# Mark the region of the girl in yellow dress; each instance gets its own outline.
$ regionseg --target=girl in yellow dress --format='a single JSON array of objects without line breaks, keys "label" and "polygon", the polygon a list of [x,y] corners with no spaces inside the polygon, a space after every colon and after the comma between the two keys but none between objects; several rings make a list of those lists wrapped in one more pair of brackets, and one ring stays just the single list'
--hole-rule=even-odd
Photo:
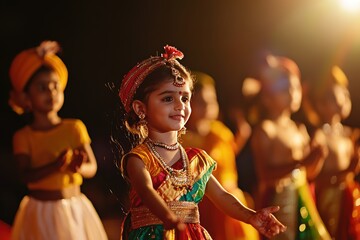
[{"label": "girl in yellow dress", "polygon": [[32,122],[14,133],[13,140],[13,148],[14,158],[19,169],[19,176],[27,185],[29,192],[22,200],[16,215],[12,229],[12,240],[19,240],[34,239],[41,240],[61,240],[65,239],[74,240],[106,240],[107,237],[99,217],[90,201],[80,190],[83,177],[90,178],[94,176],[97,170],[96,160],[90,145],[90,138],[83,122],[77,119],[63,119],[58,116],[58,112],[64,104],[64,92],[67,82],[68,74],[66,66],[56,54],[59,49],[58,42],[44,41],[39,47],[25,50],[18,54],[13,61],[10,68],[10,77],[13,88],[11,95],[10,103],[14,110],[20,113],[24,111],[30,112],[32,116]]}]

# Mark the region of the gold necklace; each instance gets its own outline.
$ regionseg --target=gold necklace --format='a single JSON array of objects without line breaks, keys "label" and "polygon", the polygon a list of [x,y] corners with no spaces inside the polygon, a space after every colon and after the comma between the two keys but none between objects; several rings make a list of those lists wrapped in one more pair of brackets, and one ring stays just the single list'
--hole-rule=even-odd
[{"label": "gold necklace", "polygon": [[159,147],[163,148],[167,150],[174,151],[178,149],[179,149],[179,144],[180,146],[179,142],[177,142],[173,144],[169,145],[165,143],[161,142],[157,142],[152,140],[152,139],[148,137],[147,139],[154,145],[158,147]]},{"label": "gold necklace", "polygon": [[183,168],[178,170],[173,168],[168,165],[157,151],[154,144],[150,141],[146,139],[145,143],[150,151],[155,157],[155,158],[160,164],[167,174],[167,178],[169,178],[172,184],[175,188],[176,189],[181,189],[185,188],[187,189],[191,189],[192,181],[193,180],[189,166],[189,161],[187,156],[183,147],[179,144],[179,148],[182,161],[183,165]]}]

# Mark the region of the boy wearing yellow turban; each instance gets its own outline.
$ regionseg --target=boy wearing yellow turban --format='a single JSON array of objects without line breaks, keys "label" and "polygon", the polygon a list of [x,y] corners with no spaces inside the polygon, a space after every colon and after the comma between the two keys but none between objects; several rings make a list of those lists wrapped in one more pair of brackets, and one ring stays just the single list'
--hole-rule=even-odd
[{"label": "boy wearing yellow turban", "polygon": [[31,112],[33,118],[30,123],[16,132],[13,137],[13,153],[22,180],[26,183],[30,193],[22,199],[12,229],[12,239],[37,239],[41,240],[50,239],[90,239],[97,240],[108,239],[99,217],[90,201],[80,190],[83,177],[90,178],[94,176],[97,170],[97,164],[94,154],[90,145],[91,141],[84,123],[78,119],[63,119],[58,116],[58,112],[64,104],[64,91],[67,82],[68,74],[65,64],[56,54],[59,49],[58,42],[46,41],[38,47],[23,51],[16,56],[10,67],[10,77],[13,88],[9,103],[18,114],[26,111]]}]

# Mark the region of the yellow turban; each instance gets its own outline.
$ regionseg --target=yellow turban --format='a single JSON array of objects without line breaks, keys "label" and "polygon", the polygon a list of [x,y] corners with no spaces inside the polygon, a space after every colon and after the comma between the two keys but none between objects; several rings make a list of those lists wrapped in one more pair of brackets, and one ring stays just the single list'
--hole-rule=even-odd
[{"label": "yellow turban", "polygon": [[33,48],[25,50],[19,53],[14,59],[10,67],[9,73],[13,90],[11,91],[9,103],[12,108],[16,112],[20,114],[23,112],[25,107],[23,99],[23,92],[24,88],[29,80],[37,70],[43,66],[49,67],[57,73],[59,77],[62,88],[64,90],[66,86],[68,78],[68,72],[66,67],[63,62],[56,54],[59,49],[58,43],[53,41],[44,41],[37,48]]}]

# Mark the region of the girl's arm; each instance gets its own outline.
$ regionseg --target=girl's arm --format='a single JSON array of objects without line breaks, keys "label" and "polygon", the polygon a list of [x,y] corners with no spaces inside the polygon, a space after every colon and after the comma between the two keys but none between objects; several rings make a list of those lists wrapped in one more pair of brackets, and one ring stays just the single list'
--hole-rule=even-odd
[{"label": "girl's arm", "polygon": [[360,170],[360,147],[358,146],[354,146],[354,152],[352,153],[351,160],[349,165],[346,169],[338,171],[339,172],[331,172],[327,173],[321,172],[320,173],[317,177],[317,179],[329,179],[335,176],[339,179],[344,179],[348,177],[354,178],[359,172]]},{"label": "girl's arm", "polygon": [[234,109],[233,112],[233,116],[236,122],[237,128],[234,138],[235,140],[235,153],[236,155],[240,153],[249,139],[252,131],[252,129],[250,125],[246,119],[243,112],[242,111],[238,109]]},{"label": "girl's arm", "polygon": [[354,152],[352,157],[351,160],[350,164],[347,170],[354,173],[356,176],[360,171],[360,144],[358,143],[356,143],[354,147]]},{"label": "girl's arm", "polygon": [[305,167],[306,168],[307,176],[308,180],[312,180],[316,178],[320,172],[324,163],[326,157],[328,153],[328,150],[326,146],[326,137],[322,131],[317,130],[313,135],[311,139],[310,139],[307,131],[305,127],[301,127],[300,129],[305,137],[309,138],[310,142],[308,147],[304,150],[305,156],[301,162],[301,165]]},{"label": "girl's arm", "polygon": [[132,186],[140,197],[144,204],[164,223],[164,229],[171,229],[176,228],[179,230],[184,230],[185,226],[180,220],[169,208],[165,202],[154,189],[152,183],[151,177],[142,160],[135,156],[129,156],[127,160],[126,170]]},{"label": "girl's arm", "polygon": [[231,217],[244,222],[250,224],[259,231],[259,232],[267,237],[272,237],[286,230],[286,227],[277,220],[272,213],[279,211],[279,207],[271,207],[263,209],[259,211],[255,211],[243,205],[239,200],[224,189],[216,179],[215,177],[211,176],[207,184],[206,191],[206,196],[220,209],[224,212]]},{"label": "girl's arm", "polygon": [[311,148],[310,153],[305,157],[301,163],[306,169],[308,179],[311,180],[315,179],[316,177],[319,173],[324,163],[325,158],[327,155],[327,150],[324,146],[316,145],[312,145]]},{"label": "girl's arm", "polygon": [[95,156],[91,147],[90,144],[85,144],[85,145],[79,148],[74,150],[73,153],[72,161],[69,165],[70,170],[76,172],[79,172],[83,177],[87,178],[91,178],[96,174],[97,170],[97,164]]},{"label": "girl's arm", "polygon": [[22,182],[26,183],[37,181],[55,172],[60,171],[66,166],[67,151],[63,151],[59,156],[56,161],[53,162],[43,166],[36,168],[32,168],[31,165],[31,159],[29,155],[23,154],[18,154],[14,155],[14,158],[16,162],[19,176]]}]

